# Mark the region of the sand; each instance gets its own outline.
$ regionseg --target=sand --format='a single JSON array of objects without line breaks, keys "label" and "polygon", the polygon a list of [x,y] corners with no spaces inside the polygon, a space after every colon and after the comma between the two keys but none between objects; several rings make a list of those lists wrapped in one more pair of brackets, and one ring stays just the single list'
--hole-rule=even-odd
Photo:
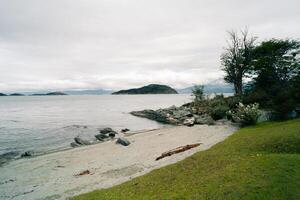
[{"label": "sand", "polygon": [[[66,199],[72,196],[98,189],[110,187],[124,182],[153,170],[181,160],[199,151],[205,150],[217,143],[223,140],[234,132],[236,128],[230,125],[221,124],[212,126],[202,125],[191,127],[187,127],[181,126],[149,131],[125,137],[132,143],[127,147],[115,144],[115,141],[109,141],[104,143],[72,149],[71,150],[25,159],[21,159],[10,163],[0,168],[0,199],[26,200],[45,199]],[[203,143],[198,147],[155,162],[155,158],[159,156],[164,152],[175,148],[181,146],[195,143]],[[79,176],[74,176],[86,170],[90,170],[90,174]]]}]

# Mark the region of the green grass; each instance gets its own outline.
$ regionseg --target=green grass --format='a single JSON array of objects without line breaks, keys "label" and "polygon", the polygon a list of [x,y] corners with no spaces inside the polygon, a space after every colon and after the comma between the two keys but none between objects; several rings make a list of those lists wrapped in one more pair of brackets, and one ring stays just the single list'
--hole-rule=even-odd
[{"label": "green grass", "polygon": [[78,196],[72,200],[134,199],[138,200],[151,199],[170,199],[174,200],[178,199],[228,199],[232,200],[237,199],[270,199],[274,200],[279,199],[300,199],[300,120],[291,120],[293,121],[264,123],[256,126],[241,129],[224,141],[205,151],[197,153],[190,157],[180,162],[154,171],[150,173],[132,180],[120,185],[107,189],[99,190]]}]

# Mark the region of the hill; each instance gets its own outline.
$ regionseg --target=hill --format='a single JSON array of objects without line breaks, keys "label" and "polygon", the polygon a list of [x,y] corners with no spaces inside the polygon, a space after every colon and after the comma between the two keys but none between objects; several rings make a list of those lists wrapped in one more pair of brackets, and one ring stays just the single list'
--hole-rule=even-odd
[{"label": "hill", "polygon": [[300,199],[300,119],[283,122],[273,122],[260,124],[256,126],[241,129],[224,141],[205,151],[197,153],[190,157],[178,163],[153,171],[146,175],[134,179],[123,184],[106,189],[99,190],[73,198],[73,200],[124,199],[136,200],[141,199],[247,199]]},{"label": "hill", "polygon": [[151,85],[146,86],[139,88],[130,89],[126,90],[121,90],[117,92],[112,93],[113,95],[128,94],[178,94],[178,92],[174,89],[166,85],[151,84]]},{"label": "hill", "polygon": [[8,96],[6,94],[2,93],[0,93],[0,96]]}]

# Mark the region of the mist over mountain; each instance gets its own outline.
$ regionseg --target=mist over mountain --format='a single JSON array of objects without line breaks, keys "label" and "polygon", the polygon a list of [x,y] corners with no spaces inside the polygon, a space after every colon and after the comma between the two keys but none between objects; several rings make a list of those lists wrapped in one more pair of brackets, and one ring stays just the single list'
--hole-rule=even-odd
[{"label": "mist over mountain", "polygon": [[[210,82],[206,84],[203,84],[204,88],[204,92],[207,93],[233,93],[234,91],[234,90],[233,86],[228,84],[223,81],[223,79],[217,79],[215,80]],[[192,93],[192,90],[194,86],[190,86],[190,87],[179,89],[177,89],[178,93],[184,94],[187,93]]]}]

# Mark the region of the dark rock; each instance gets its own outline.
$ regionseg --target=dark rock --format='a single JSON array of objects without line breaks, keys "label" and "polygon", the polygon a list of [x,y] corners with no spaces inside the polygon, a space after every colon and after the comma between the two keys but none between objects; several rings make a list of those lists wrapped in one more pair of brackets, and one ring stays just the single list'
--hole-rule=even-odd
[{"label": "dark rock", "polygon": [[102,141],[106,140],[109,136],[105,134],[101,133],[94,136],[100,141]]},{"label": "dark rock", "polygon": [[114,138],[116,134],[114,133],[116,132],[110,132],[109,135],[109,137]]},{"label": "dark rock", "polygon": [[100,133],[105,134],[107,134],[114,131],[110,128],[103,128],[105,129],[101,129],[100,132]]},{"label": "dark rock", "polygon": [[34,156],[34,152],[32,151],[28,151],[24,152],[21,156],[22,157],[29,157]]},{"label": "dark rock", "polygon": [[131,130],[127,128],[121,130],[122,133],[125,133]]},{"label": "dark rock", "polygon": [[89,141],[81,139],[80,137],[75,137],[74,139],[77,144],[84,145],[90,145],[91,143]]},{"label": "dark rock", "polygon": [[120,145],[126,146],[130,145],[130,142],[125,138],[117,138],[119,139],[115,142],[118,144],[122,144]]}]

